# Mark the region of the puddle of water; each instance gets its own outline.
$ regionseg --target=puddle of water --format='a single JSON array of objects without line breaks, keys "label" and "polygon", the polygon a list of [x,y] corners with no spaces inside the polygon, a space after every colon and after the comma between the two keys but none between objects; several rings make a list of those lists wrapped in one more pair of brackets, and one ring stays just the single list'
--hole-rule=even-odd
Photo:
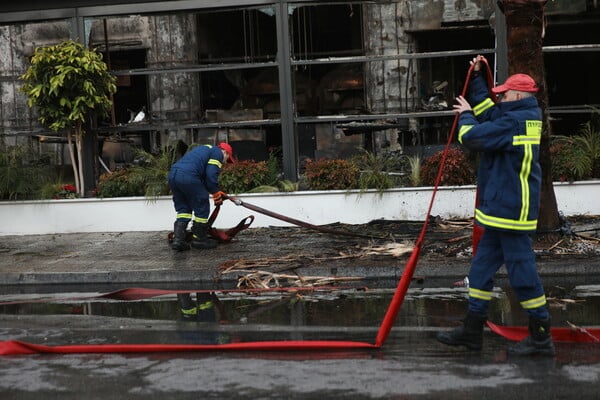
[{"label": "puddle of water", "polygon": [[[216,293],[212,306],[200,312],[199,317],[184,318],[181,309],[190,306],[173,294],[139,301],[119,301],[93,298],[77,301],[77,297],[91,297],[94,293],[68,295],[55,293],[56,298],[45,302],[36,302],[36,295],[0,295],[0,304],[12,301],[22,301],[18,304],[0,305],[0,315],[50,315],[54,316],[69,315],[82,315],[162,321],[182,321],[219,322],[237,325],[256,324],[283,326],[378,327],[388,307],[394,291],[387,289],[364,290],[350,290],[302,294],[295,293],[250,295],[239,293]],[[466,308],[466,288],[417,288],[409,290],[397,319],[396,326],[425,327],[439,327],[456,325],[464,315]],[[554,326],[567,326],[567,322],[583,326],[600,325],[600,285],[582,285],[568,288],[551,288],[547,295]],[[490,320],[503,325],[525,325],[527,317],[509,288],[498,288],[493,292],[495,296],[490,306]],[[194,294],[187,301],[194,307],[196,300]],[[44,294],[44,298],[52,297]]]},{"label": "puddle of water", "polygon": [[[466,309],[466,288],[410,288],[387,342],[381,349],[370,351],[199,352],[132,355],[80,355],[6,358],[10,364],[2,378],[4,392],[11,381],[18,390],[41,381],[67,386],[73,392],[73,382],[82,384],[82,392],[98,391],[105,398],[115,394],[103,395],[107,387],[124,394],[123,388],[154,384],[162,387],[170,379],[181,379],[175,383],[194,384],[193,393],[205,394],[201,391],[214,386],[219,398],[239,398],[239,393],[269,380],[275,383],[268,390],[281,398],[279,388],[300,381],[299,399],[311,391],[325,398],[367,398],[375,388],[388,385],[397,398],[459,399],[471,392],[488,399],[521,398],[530,387],[534,396],[569,398],[575,392],[579,398],[595,398],[600,367],[600,344],[556,343],[556,358],[509,358],[506,351],[507,340],[489,331],[484,332],[484,349],[480,352],[472,352],[439,344],[435,339],[437,331],[458,324]],[[373,342],[394,291],[386,288],[364,291],[350,290],[300,295],[288,294],[245,295],[240,293],[217,293],[219,303],[202,310],[203,320],[185,320],[181,313],[182,300],[174,294],[136,301],[118,301],[94,298],[95,290],[86,293],[6,294],[0,296],[0,340],[14,339],[50,345],[82,344],[144,343],[212,344],[277,340],[337,340]],[[600,325],[600,285],[546,286],[555,326],[565,326],[566,320],[582,326]],[[526,316],[509,288],[496,288],[489,318],[498,324],[525,325]],[[331,387],[336,383],[345,389],[339,397],[332,396]],[[409,387],[425,395],[406,395]],[[47,302],[35,302],[46,297],[54,297]],[[203,372],[208,364],[211,374]],[[187,371],[201,371],[194,376]],[[108,373],[110,379],[101,380]],[[11,301],[19,304],[2,304]]]}]

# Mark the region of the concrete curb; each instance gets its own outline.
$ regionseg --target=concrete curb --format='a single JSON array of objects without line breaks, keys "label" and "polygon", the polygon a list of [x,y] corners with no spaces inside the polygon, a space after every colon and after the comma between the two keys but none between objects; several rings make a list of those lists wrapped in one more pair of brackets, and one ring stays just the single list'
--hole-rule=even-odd
[{"label": "concrete curb", "polygon": [[[182,270],[164,269],[154,269],[127,271],[61,272],[40,272],[0,273],[0,286],[47,285],[125,285],[129,284],[137,286],[152,285],[197,285],[211,287],[235,287],[238,278],[234,273],[229,276],[220,275],[215,268],[183,269]],[[301,276],[361,277],[367,282],[376,283],[390,283],[397,282],[401,276],[405,260],[398,265],[358,266],[340,266],[299,268],[295,271]],[[595,257],[578,260],[538,260],[538,270],[542,278],[565,278],[576,276],[591,283],[600,282],[600,259]],[[468,274],[469,260],[455,260],[456,262],[441,263],[437,261],[433,263],[425,259],[419,262],[414,274],[415,279],[421,278],[438,281],[460,280]],[[506,272],[502,267],[496,276],[500,279],[506,278]]]}]

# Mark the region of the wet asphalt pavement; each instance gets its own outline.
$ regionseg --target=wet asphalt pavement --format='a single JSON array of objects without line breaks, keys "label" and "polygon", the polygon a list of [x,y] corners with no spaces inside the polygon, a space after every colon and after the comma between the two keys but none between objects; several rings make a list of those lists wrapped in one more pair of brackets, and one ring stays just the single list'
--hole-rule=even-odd
[{"label": "wet asphalt pavement", "polygon": [[[472,352],[440,345],[434,334],[455,324],[464,302],[451,310],[439,305],[425,312],[450,319],[418,322],[420,315],[399,318],[384,346],[379,350],[306,352],[302,351],[47,355],[2,356],[0,362],[0,399],[135,399],[142,398],[199,399],[490,399],[596,399],[600,373],[600,345],[557,343],[557,357],[511,358],[506,353],[508,341],[486,330],[483,352]],[[365,253],[364,249],[375,244],[368,240],[317,234],[298,228],[260,228],[241,232],[235,241],[210,251],[172,252],[166,242],[167,232],[141,232],[3,237],[0,246],[0,285],[4,296],[36,296],[46,293],[105,291],[134,286],[186,289],[234,288],[241,273],[222,274],[225,269],[243,261],[254,268],[264,267],[274,271],[291,271],[302,276],[357,277],[352,285],[394,289],[408,257]],[[174,334],[191,341],[210,335],[266,340],[315,339],[373,341],[379,327],[379,319],[357,327],[332,324],[276,326],[272,324],[223,325],[183,324],[175,317],[170,321],[133,317],[104,318],[93,315],[1,315],[0,340],[18,339],[44,344],[165,341]],[[555,257],[539,254],[538,265],[545,286],[591,285],[600,283],[600,262],[598,256],[570,255]],[[466,275],[470,257],[455,257],[427,251],[427,246],[420,258],[411,290],[451,286]],[[510,309],[500,307],[497,315],[510,321]],[[418,302],[402,309],[409,314],[418,309]],[[460,236],[462,232],[453,232],[446,239]],[[353,313],[352,309],[343,309],[339,313]]]},{"label": "wet asphalt pavement", "polygon": [[[3,399],[145,399],[150,398],[193,399],[489,399],[598,399],[597,389],[600,378],[600,345],[557,344],[557,357],[510,358],[506,353],[506,340],[486,331],[483,352],[472,352],[447,347],[435,342],[435,328],[397,327],[380,350],[320,351],[228,352],[4,356],[0,368],[0,393]],[[171,332],[178,329],[189,333],[192,329],[149,321],[112,320],[113,324],[124,324],[130,335],[145,337],[151,333]],[[346,340],[362,340],[375,335],[375,329],[347,329],[335,332]],[[99,328],[108,336],[123,337],[122,325]],[[56,341],[59,329],[47,329],[38,340]],[[264,332],[269,327],[248,325],[247,331]],[[330,333],[313,328],[312,333],[327,337]],[[294,335],[301,335],[296,328]]]}]

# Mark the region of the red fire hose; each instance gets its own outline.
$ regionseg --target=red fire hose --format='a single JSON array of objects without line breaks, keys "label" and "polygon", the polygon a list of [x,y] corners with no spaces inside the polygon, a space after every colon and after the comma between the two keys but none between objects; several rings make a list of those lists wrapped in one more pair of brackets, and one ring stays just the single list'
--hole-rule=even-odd
[{"label": "red fire hose", "polygon": [[[434,188],[427,211],[425,220],[410,257],[407,262],[396,290],[384,318],[376,338],[376,344],[380,346],[384,344],[387,338],[396,318],[404,299],[416,267],[427,229],[431,212],[446,160],[449,148],[453,140],[457,125],[459,115],[456,114],[448,136],[448,140],[446,145],[435,181]],[[461,94],[465,97],[473,67],[472,64],[468,71],[464,86]]]},{"label": "red fire hose", "polygon": [[[234,227],[226,230],[218,229],[213,227],[214,222],[220,211],[220,206],[216,206],[210,216],[207,222],[209,235],[220,243],[229,243],[237,233],[250,227],[255,217],[251,215],[243,219]],[[186,231],[186,241],[191,243],[193,235],[191,231]],[[172,243],[174,239],[174,232],[169,232],[167,236],[167,242]]]}]

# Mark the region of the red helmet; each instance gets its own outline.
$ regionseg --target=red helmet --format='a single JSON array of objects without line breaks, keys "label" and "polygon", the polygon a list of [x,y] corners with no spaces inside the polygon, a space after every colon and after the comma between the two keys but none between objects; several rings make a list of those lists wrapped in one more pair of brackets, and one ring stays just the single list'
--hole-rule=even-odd
[{"label": "red helmet", "polygon": [[513,90],[525,92],[532,92],[534,93],[538,91],[538,87],[536,83],[533,78],[526,74],[519,73],[512,75],[506,80],[504,84],[492,88],[492,93],[503,93],[509,90]]},{"label": "red helmet", "polygon": [[234,157],[233,155],[233,151],[232,146],[225,142],[222,142],[218,144],[218,147],[224,151],[228,154],[228,162],[234,163],[237,161]]}]

